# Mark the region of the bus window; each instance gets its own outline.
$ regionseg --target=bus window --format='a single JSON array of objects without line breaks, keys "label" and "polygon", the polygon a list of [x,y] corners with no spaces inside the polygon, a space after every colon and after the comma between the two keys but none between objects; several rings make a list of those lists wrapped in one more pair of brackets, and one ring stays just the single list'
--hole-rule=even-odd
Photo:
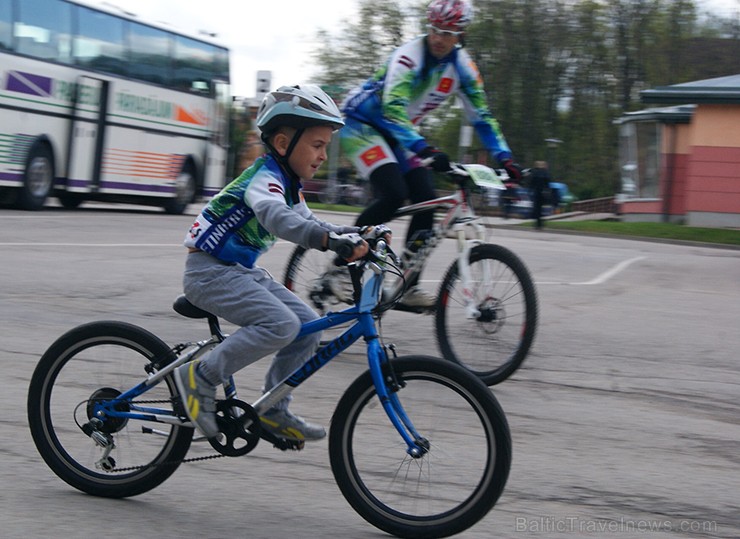
[{"label": "bus window", "polygon": [[71,5],[57,0],[26,0],[18,3],[19,16],[14,28],[15,40],[15,47],[17,52],[38,58],[69,63],[71,59]]},{"label": "bus window", "polygon": [[214,78],[227,82],[230,82],[229,77],[229,57],[228,50],[220,48],[216,48],[215,53],[215,71]]},{"label": "bus window", "polygon": [[213,69],[215,46],[184,37],[178,36],[176,40],[175,55],[175,75],[174,86],[179,89],[197,93],[209,94],[210,89],[210,82],[213,78]]},{"label": "bus window", "polygon": [[10,50],[12,47],[12,33],[11,29],[12,21],[12,7],[11,2],[0,2],[0,50]]},{"label": "bus window", "polygon": [[163,85],[170,85],[172,81],[171,50],[173,46],[172,34],[162,30],[137,23],[131,22],[129,26],[128,42],[130,53],[129,73],[131,77],[141,80],[157,83]]},{"label": "bus window", "polygon": [[74,51],[75,62],[80,66],[112,74],[127,75],[124,41],[124,20],[80,6],[78,13],[78,33],[75,38]]}]

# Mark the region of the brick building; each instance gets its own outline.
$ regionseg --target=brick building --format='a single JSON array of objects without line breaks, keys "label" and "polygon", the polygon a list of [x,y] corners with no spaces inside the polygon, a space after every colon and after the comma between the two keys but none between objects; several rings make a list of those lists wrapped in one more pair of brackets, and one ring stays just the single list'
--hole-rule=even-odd
[{"label": "brick building", "polygon": [[622,177],[622,191],[617,198],[619,211],[624,221],[653,221],[678,222],[693,226],[728,227],[740,228],[740,74],[650,89],[641,92],[642,102],[670,105],[662,108],[653,108],[623,115],[618,121],[620,125],[620,162]]}]

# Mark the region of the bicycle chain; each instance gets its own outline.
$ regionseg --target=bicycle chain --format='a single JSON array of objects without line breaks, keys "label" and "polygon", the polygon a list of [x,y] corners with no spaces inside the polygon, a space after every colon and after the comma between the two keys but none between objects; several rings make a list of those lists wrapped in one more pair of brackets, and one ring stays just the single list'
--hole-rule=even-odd
[{"label": "bicycle chain", "polygon": [[[124,472],[140,470],[144,468],[154,468],[164,466],[173,466],[185,463],[215,459],[227,456],[216,452],[216,454],[209,455],[198,457],[186,458],[173,461],[167,461],[155,464],[149,464],[120,468],[116,468],[110,472],[114,473],[122,473]],[[170,403],[174,407],[176,403],[171,399],[163,399],[161,400],[140,400],[134,401],[138,404],[153,404]]]}]

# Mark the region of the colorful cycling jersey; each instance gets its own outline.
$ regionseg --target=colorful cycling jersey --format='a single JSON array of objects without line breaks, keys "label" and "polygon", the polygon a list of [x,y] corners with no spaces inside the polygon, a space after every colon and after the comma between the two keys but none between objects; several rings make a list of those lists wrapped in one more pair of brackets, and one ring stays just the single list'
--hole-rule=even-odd
[{"label": "colorful cycling jersey", "polygon": [[427,51],[425,35],[403,45],[394,51],[386,64],[361,86],[347,97],[342,107],[343,112],[348,116],[375,127],[384,137],[393,139],[412,152],[417,153],[429,145],[414,127],[426,116],[455,93],[460,97],[469,120],[476,130],[482,142],[495,159],[501,161],[511,158],[511,153],[498,123],[492,115],[487,105],[482,79],[476,65],[465,49],[457,47],[445,58],[437,60]]},{"label": "colorful cycling jersey", "polygon": [[185,239],[184,246],[202,250],[225,262],[238,263],[249,268],[253,267],[258,257],[269,249],[279,237],[308,248],[322,248],[326,232],[344,233],[345,228],[323,222],[316,218],[306,204],[300,189],[291,189],[292,181],[285,175],[277,162],[271,155],[265,154],[259,158],[239,176],[225,187],[205,206],[191,227]]}]

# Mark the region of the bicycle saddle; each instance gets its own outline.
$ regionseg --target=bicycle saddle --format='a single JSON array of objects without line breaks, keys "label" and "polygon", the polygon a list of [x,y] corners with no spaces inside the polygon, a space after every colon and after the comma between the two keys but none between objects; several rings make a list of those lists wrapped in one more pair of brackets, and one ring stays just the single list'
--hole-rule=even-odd
[{"label": "bicycle saddle", "polygon": [[173,309],[178,313],[186,317],[196,319],[212,317],[211,313],[199,308],[191,303],[184,295],[180,295],[173,303]]}]

